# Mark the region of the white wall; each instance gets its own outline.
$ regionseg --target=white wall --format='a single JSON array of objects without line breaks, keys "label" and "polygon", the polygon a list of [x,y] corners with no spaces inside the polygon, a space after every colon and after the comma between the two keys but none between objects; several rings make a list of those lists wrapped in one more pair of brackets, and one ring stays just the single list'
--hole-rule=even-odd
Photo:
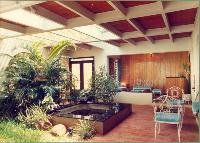
[{"label": "white wall", "polygon": [[164,40],[154,43],[156,44],[151,44],[147,42],[144,42],[139,44],[135,46],[129,45],[121,47],[116,47],[108,44],[108,46],[107,47],[99,48],[83,49],[79,51],[74,52],[70,55],[73,57],[81,57],[94,56],[95,58],[95,66],[96,68],[102,65],[103,65],[107,66],[108,64],[107,56],[114,55],[124,55],[133,54],[152,53],[162,53],[166,52],[185,51],[191,51],[192,47],[192,42],[191,38],[182,38],[174,41],[174,43],[173,43],[168,40]]},{"label": "white wall", "polygon": [[[1,53],[6,54],[8,54],[13,56],[20,52],[24,51],[23,47],[29,45],[30,47],[32,43],[31,43],[27,41],[14,38],[8,38],[10,39],[5,39],[0,41],[0,55]],[[8,64],[10,60],[10,58],[5,56],[0,56],[0,70],[5,69],[5,68]],[[49,53],[49,48],[42,48],[41,51],[44,57],[48,57],[47,56]]]},{"label": "white wall", "polygon": [[[5,39],[0,42],[0,53],[12,55],[13,56],[18,53],[24,51],[24,49],[20,48],[25,44],[24,41],[18,39],[12,38],[9,39]],[[10,57],[6,56],[0,56],[0,70],[4,69],[8,64],[10,60]]]},{"label": "white wall", "polygon": [[114,95],[114,102],[119,103],[126,103],[138,105],[152,105],[152,93],[139,93],[127,92],[121,91],[123,92],[119,92],[115,97]]},{"label": "white wall", "polygon": [[198,91],[199,91],[199,77],[200,79],[199,74],[199,59],[200,61],[199,52],[200,52],[199,49],[199,17],[198,13],[196,18],[195,25],[195,29],[193,33],[192,34],[192,42],[191,59],[191,83],[192,99],[194,100]]}]

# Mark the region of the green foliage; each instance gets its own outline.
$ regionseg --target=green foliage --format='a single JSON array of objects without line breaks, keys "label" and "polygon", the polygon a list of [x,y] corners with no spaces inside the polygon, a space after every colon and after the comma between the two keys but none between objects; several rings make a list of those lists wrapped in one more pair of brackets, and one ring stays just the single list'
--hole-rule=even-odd
[{"label": "green foliage", "polygon": [[7,96],[9,97],[4,98],[6,97],[2,97],[2,99],[0,99],[0,120],[5,119],[9,119],[14,117],[17,116],[18,112],[19,112],[18,108],[15,108],[19,106],[17,105],[21,103],[17,102],[18,101],[14,99],[16,98],[12,96]]},{"label": "green foliage", "polygon": [[89,89],[80,90],[76,90],[74,86],[74,88],[75,89],[71,90],[70,96],[70,100],[74,103],[82,102],[83,103],[87,103],[88,101],[98,103],[102,103],[100,102],[107,103],[111,103],[113,102],[113,98],[116,94],[118,92],[119,82],[117,81],[111,76],[106,72],[105,67],[100,67],[98,71],[93,76],[90,81],[90,84]]},{"label": "green foliage", "polygon": [[71,90],[70,97],[71,104],[72,103],[80,103],[78,102],[83,103],[87,103],[88,101],[93,102],[95,102],[95,98],[91,90],[90,89],[84,90],[86,89],[80,90],[78,90],[74,89],[76,90]]},{"label": "green foliage", "polygon": [[74,127],[73,132],[73,133],[79,137],[81,139],[87,139],[91,138],[95,135],[95,131],[92,124],[89,120],[79,120],[79,124],[78,122],[77,125]]},{"label": "green foliage", "polygon": [[53,98],[51,97],[53,96],[48,95],[46,96],[45,96],[42,102],[42,108],[49,111],[49,110],[53,110],[59,107],[59,106],[60,105],[55,103]]},{"label": "green foliage", "polygon": [[80,90],[72,89],[70,93],[69,99],[72,104],[74,103],[78,103],[80,99]]},{"label": "green foliage", "polygon": [[26,125],[22,124],[23,123],[18,123],[14,121],[8,120],[10,121],[8,121],[5,120],[0,122],[0,142],[23,142],[21,143],[28,142],[75,142],[77,141],[70,139],[72,138],[67,138],[66,136],[62,137],[55,137],[51,135],[48,131],[34,130],[36,129],[27,128]]},{"label": "green foliage", "polygon": [[50,116],[46,114],[46,110],[45,110],[42,108],[38,106],[32,106],[29,108],[27,108],[25,114],[23,113],[19,113],[18,118],[19,121],[24,124],[28,126],[28,127],[35,128],[36,128],[36,126],[39,121],[43,121],[48,122],[51,117],[52,116]]},{"label": "green foliage", "polygon": [[186,77],[188,80],[190,77],[190,63],[185,61],[182,65],[184,70],[181,74],[182,77]]},{"label": "green foliage", "polygon": [[8,66],[4,72],[5,79],[2,83],[1,95],[5,97],[1,102],[3,103],[0,105],[0,112],[9,117],[15,117],[20,112],[24,113],[26,109],[32,105],[40,105],[43,100],[45,96],[51,96],[55,102],[59,102],[59,96],[61,87],[62,88],[68,89],[71,84],[69,78],[69,73],[60,62],[60,57],[59,55],[63,49],[72,49],[73,46],[74,45],[67,41],[62,41],[55,46],[50,50],[50,54],[47,60],[42,56],[41,49],[44,45],[41,42],[35,43],[30,47],[28,46],[23,47],[25,51],[17,54],[11,59]]},{"label": "green foliage", "polygon": [[24,124],[13,122],[15,121],[3,121],[1,122],[0,123],[0,142],[39,142],[41,137],[43,133],[43,131],[28,129]]},{"label": "green foliage", "polygon": [[47,95],[48,96],[45,96],[42,102],[42,104],[45,104],[43,105],[48,104],[46,105],[54,104],[53,98],[51,96]]},{"label": "green foliage", "polygon": [[191,70],[190,69],[190,63],[186,62],[185,61],[182,65],[184,70],[187,71]]},{"label": "green foliage", "polygon": [[105,67],[100,67],[99,72],[96,72],[92,80],[91,85],[91,91],[95,97],[95,99],[99,102],[107,103],[111,103],[113,102],[113,98],[116,94],[118,90],[119,82],[117,81],[113,78],[106,72]]},{"label": "green foliage", "polygon": [[76,48],[77,48],[74,44],[68,41],[62,41],[60,42],[56,45],[57,46],[52,47],[49,55],[47,59],[47,60],[51,62],[52,61],[65,49],[66,46],[68,50],[69,49],[74,50]]}]

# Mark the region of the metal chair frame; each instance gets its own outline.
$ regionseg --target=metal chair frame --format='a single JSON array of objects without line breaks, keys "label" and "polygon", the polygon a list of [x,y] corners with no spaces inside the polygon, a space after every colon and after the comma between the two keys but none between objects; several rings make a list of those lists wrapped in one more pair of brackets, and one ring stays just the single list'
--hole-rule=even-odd
[{"label": "metal chair frame", "polygon": [[[162,95],[164,96],[161,96],[156,99],[155,99],[153,103],[154,103],[153,108],[154,106],[154,113],[155,129],[155,142],[157,137],[157,132],[159,135],[160,131],[160,124],[162,123],[171,124],[175,124],[177,125],[178,137],[179,143],[180,141],[180,134],[182,127],[184,112],[183,107],[182,105],[177,105],[179,104],[175,105],[171,103],[176,102],[177,102],[177,99],[171,96],[166,95]],[[157,120],[156,118],[157,114],[161,113],[165,113],[163,115],[169,116],[175,108],[177,111],[177,113],[174,113],[178,115],[178,119],[180,120],[173,122],[172,122]],[[159,113],[158,111],[159,109]]]}]

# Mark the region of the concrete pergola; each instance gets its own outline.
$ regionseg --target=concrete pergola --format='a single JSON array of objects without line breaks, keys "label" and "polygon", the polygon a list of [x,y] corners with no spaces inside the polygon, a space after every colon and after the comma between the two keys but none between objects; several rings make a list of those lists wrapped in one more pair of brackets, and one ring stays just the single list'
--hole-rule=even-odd
[{"label": "concrete pergola", "polygon": [[[81,1],[45,1],[11,1],[9,2],[1,1],[1,7],[0,14],[15,10],[19,8],[28,10],[28,11],[32,10],[36,14],[46,18],[60,24],[65,27],[47,30],[46,30],[33,27],[19,23],[14,22],[0,17],[0,27],[3,28],[22,33],[23,34],[16,36],[4,37],[2,38],[19,37],[25,35],[29,35],[47,32],[50,32],[63,29],[69,29],[77,27],[90,25],[95,24],[102,27],[111,32],[119,37],[119,39],[113,40],[108,40],[104,41],[119,47],[127,44],[136,45],[144,41],[154,44],[158,40],[167,39],[173,42],[177,38],[186,37],[190,37],[192,32],[194,31],[194,24],[198,16],[196,13],[198,6],[198,1],[182,1],[184,2],[176,1],[135,1],[129,2],[123,1],[92,1],[94,2],[86,1],[87,2]],[[64,16],[65,12],[69,16]]]}]

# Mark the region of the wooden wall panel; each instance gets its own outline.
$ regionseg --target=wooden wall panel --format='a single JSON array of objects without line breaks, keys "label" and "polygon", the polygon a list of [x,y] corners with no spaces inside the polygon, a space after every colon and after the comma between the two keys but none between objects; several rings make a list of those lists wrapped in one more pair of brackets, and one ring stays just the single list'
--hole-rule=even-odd
[{"label": "wooden wall panel", "polygon": [[180,72],[183,72],[183,68],[182,63],[185,61],[189,61],[189,57],[188,52],[172,52],[168,53],[161,53],[147,54],[127,55],[120,56],[121,70],[121,82],[123,82],[127,84],[131,87],[136,83],[133,82],[137,79],[151,80],[153,83],[154,88],[161,88],[164,92],[166,89],[166,85],[165,87],[166,81],[166,77],[178,77]]}]

